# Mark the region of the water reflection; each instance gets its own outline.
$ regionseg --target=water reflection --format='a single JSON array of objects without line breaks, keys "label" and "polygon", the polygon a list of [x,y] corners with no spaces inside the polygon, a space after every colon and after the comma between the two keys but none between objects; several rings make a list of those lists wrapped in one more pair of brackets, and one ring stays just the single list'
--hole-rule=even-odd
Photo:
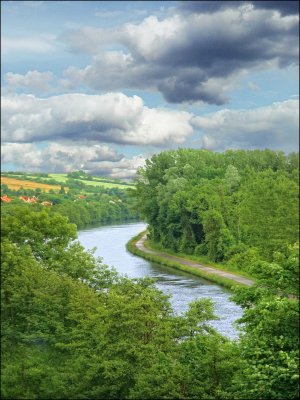
[{"label": "water reflection", "polygon": [[237,338],[238,333],[233,325],[234,321],[242,316],[242,309],[233,302],[229,300],[230,294],[227,290],[209,281],[199,278],[187,273],[153,263],[133,255],[127,251],[125,245],[131,238],[146,228],[146,224],[138,222],[124,224],[88,227],[78,232],[78,239],[86,249],[97,247],[95,255],[103,258],[103,262],[110,266],[114,266],[120,274],[126,275],[130,278],[135,278],[148,276],[156,279],[158,288],[171,296],[170,300],[175,313],[179,314],[187,310],[189,303],[196,299],[203,298],[211,298],[215,306],[215,312],[220,319],[211,323],[220,333],[231,338]]}]

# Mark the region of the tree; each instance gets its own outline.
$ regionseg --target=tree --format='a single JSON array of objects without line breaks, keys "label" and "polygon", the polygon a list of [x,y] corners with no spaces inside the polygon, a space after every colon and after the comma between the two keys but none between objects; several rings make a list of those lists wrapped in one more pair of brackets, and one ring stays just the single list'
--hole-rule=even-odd
[{"label": "tree", "polygon": [[223,220],[222,215],[218,211],[212,210],[208,210],[204,215],[203,222],[203,226],[205,234],[205,239],[207,246],[209,256],[212,260],[217,261],[223,260],[229,247],[233,244],[233,238],[230,232],[226,227]]},{"label": "tree", "polygon": [[243,329],[245,333],[241,338],[239,345],[242,363],[240,370],[236,373],[233,383],[232,391],[233,398],[242,399],[283,399],[296,399],[299,391],[299,307],[298,303],[299,295],[299,279],[298,246],[292,246],[286,254],[276,254],[277,261],[267,266],[265,261],[262,269],[261,261],[257,261],[254,267],[260,279],[258,284],[251,288],[239,290],[235,296],[235,300],[246,309],[240,322],[244,324]]},{"label": "tree", "polygon": [[232,192],[238,189],[240,182],[241,178],[238,172],[238,169],[232,165],[229,165],[227,168],[225,176],[226,187],[227,186],[230,192]]},{"label": "tree", "polygon": [[59,194],[65,194],[65,190],[63,185],[61,185],[59,192]]},{"label": "tree", "polygon": [[273,252],[279,249],[283,250],[286,244],[292,244],[297,241],[299,232],[299,216],[298,212],[299,198],[298,185],[282,173],[268,170],[252,176],[250,181],[243,185],[242,189],[242,199],[240,205],[240,210],[241,228],[243,240],[248,246],[253,246],[258,247],[265,256],[270,260]]}]

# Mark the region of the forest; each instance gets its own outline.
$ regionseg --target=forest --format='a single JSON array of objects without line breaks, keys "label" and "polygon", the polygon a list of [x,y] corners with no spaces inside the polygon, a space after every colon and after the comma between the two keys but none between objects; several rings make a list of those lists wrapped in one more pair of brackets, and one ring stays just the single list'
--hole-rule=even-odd
[{"label": "forest", "polygon": [[76,181],[76,187],[72,188],[67,191],[62,184],[59,193],[52,190],[45,192],[40,189],[25,189],[21,188],[18,190],[9,189],[6,185],[1,185],[1,194],[9,196],[13,201],[9,203],[2,203],[3,212],[9,208],[13,209],[17,206],[24,206],[23,201],[18,197],[25,196],[35,196],[39,202],[30,205],[31,208],[36,208],[40,210],[45,207],[40,203],[46,201],[51,203],[52,212],[57,212],[67,217],[70,223],[74,223],[79,229],[89,224],[100,223],[108,223],[116,221],[125,221],[139,218],[139,214],[132,206],[133,200],[128,194],[128,190],[116,188],[95,187],[91,188],[87,187],[82,188]]},{"label": "forest", "polygon": [[163,152],[146,161],[146,167],[139,170],[136,185],[136,190],[132,192],[137,208],[149,225],[150,237],[152,241],[172,250],[189,254],[208,256],[209,260],[231,262],[242,268],[248,268],[248,261],[256,257],[271,261],[275,252],[286,252],[288,247],[298,241],[299,229],[299,217],[298,213],[299,201],[298,179],[299,175],[299,154],[293,153],[287,156],[282,152],[275,152],[270,150],[258,151],[229,150],[223,153],[217,153],[206,150],[178,149],[180,150]]},{"label": "forest", "polygon": [[[67,206],[62,202],[45,209],[39,205],[7,204],[1,207],[2,295],[1,394],[4,399],[272,399],[297,399],[299,387],[299,359],[298,184],[298,155],[268,151],[231,151],[216,153],[204,150],[179,149],[155,155],[139,170],[135,190],[130,190],[129,203],[149,225],[149,237],[153,243],[176,252],[204,256],[222,263],[230,263],[256,277],[256,284],[247,288],[236,288],[232,298],[245,309],[240,322],[240,340],[231,340],[221,336],[208,323],[215,318],[212,302],[208,299],[194,301],[183,315],[175,315],[167,296],[160,291],[152,279],[130,279],[119,275],[76,241],[77,229],[74,219],[64,208],[78,207],[79,201]],[[114,205],[107,200],[107,215],[112,213]]]}]

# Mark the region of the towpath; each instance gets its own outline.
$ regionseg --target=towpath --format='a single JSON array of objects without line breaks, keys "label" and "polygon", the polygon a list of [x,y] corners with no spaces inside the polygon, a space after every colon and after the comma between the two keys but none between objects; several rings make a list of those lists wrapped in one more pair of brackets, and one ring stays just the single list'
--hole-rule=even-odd
[{"label": "towpath", "polygon": [[135,244],[137,248],[146,253],[151,254],[173,261],[177,262],[183,265],[189,266],[203,271],[213,275],[217,275],[221,277],[226,278],[239,283],[249,286],[253,285],[254,283],[253,281],[247,278],[223,271],[215,268],[202,265],[193,261],[191,261],[175,256],[154,250],[149,249],[145,247],[144,243],[146,239],[146,235],[144,235]]}]

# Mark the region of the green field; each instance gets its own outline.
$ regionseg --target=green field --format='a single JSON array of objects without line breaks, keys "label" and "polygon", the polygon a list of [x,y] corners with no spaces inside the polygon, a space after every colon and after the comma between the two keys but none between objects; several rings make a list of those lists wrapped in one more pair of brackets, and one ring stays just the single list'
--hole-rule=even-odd
[{"label": "green field", "polygon": [[67,179],[67,174],[48,174],[49,176],[49,178],[43,178],[46,179],[54,179],[58,181],[59,182],[64,183]]},{"label": "green field", "polygon": [[[90,181],[86,180],[76,179],[76,181],[81,182],[87,185],[96,186],[100,186],[108,188],[115,188],[126,189],[130,187],[134,187],[134,185],[132,184],[128,185],[120,183],[115,183],[107,182],[105,178],[92,177],[94,179]],[[64,183],[68,180],[67,174],[49,174],[49,178],[43,178],[46,179],[55,179],[55,180],[60,183]]]},{"label": "green field", "polygon": [[[83,184],[92,186],[96,187],[113,188],[117,188],[125,190],[126,189],[135,187],[134,186],[134,184],[124,184],[117,182],[119,181],[114,182],[110,182],[114,180],[112,179],[92,176],[93,180],[75,179],[75,181],[82,182]],[[48,174],[48,177],[42,177],[43,182],[45,182],[45,183],[50,180],[54,180],[59,184],[67,185],[67,182],[66,184],[68,178],[67,174]],[[21,179],[24,179],[24,176],[20,174],[12,174],[12,175]],[[28,178],[29,177],[33,179],[35,178],[35,174],[28,174]],[[40,176],[36,176],[37,179]]]}]

